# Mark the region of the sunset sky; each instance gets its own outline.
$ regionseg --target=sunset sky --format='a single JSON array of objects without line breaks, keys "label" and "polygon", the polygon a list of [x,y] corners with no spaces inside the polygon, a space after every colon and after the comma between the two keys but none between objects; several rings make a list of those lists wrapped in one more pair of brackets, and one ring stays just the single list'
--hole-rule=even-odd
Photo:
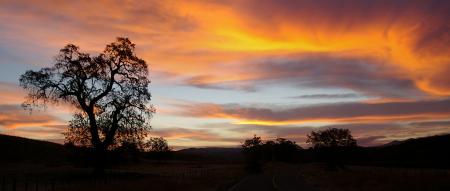
[{"label": "sunset sky", "polygon": [[153,118],[151,136],[164,136],[174,148],[214,146],[237,146],[246,138],[250,138],[255,134],[265,139],[280,137],[291,139],[304,146],[307,132],[331,127],[348,128],[361,146],[378,145],[398,140],[446,133],[450,133],[450,1],[441,0],[333,1],[244,0],[224,1],[131,1],[64,1],[0,0],[0,133],[59,142],[63,141],[63,134],[74,110],[64,105],[51,105],[44,110],[28,112],[19,106],[25,100],[25,93],[18,85],[18,77],[27,70],[35,70],[53,65],[58,51],[68,43],[76,44],[84,51],[95,55],[102,51],[107,43],[113,42],[117,36],[128,37],[136,46],[137,55],[147,61],[150,67],[152,101],[157,111]]}]

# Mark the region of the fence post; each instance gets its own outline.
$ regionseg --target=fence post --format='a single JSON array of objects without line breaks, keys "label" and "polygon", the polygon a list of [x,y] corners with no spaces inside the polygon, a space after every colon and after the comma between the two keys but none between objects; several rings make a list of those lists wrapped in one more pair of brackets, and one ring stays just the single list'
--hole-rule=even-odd
[{"label": "fence post", "polygon": [[26,177],[25,180],[25,191],[28,191],[28,177]]},{"label": "fence post", "polygon": [[36,178],[35,181],[36,179],[35,186],[35,191],[38,191],[39,189],[39,184],[37,176]]},{"label": "fence post", "polygon": [[12,187],[13,189],[11,190],[16,191],[16,186],[17,182],[16,178],[13,178],[13,183]]},{"label": "fence post", "polygon": [[51,190],[54,191],[55,191],[55,182],[53,178],[51,181]]},{"label": "fence post", "polygon": [[5,177],[2,177],[2,186],[1,184],[2,191],[6,191],[6,182]]},{"label": "fence post", "polygon": [[72,190],[71,187],[71,181],[69,178],[66,183],[67,189],[68,190]]}]

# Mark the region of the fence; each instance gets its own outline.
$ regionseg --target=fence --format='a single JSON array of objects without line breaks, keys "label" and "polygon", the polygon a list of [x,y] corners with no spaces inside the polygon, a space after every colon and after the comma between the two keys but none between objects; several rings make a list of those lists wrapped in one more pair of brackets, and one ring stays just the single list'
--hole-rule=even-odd
[{"label": "fence", "polygon": [[115,181],[115,178],[109,177],[107,176],[103,178],[95,178],[77,179],[73,180],[69,179],[51,179],[36,177],[2,177],[0,184],[0,190],[3,191],[73,191],[78,190],[78,185],[82,185],[86,186],[87,185],[91,187],[95,187],[98,185],[104,185],[109,184]]},{"label": "fence", "polygon": [[216,172],[214,169],[204,168],[188,168],[184,169],[179,169],[176,171],[161,172],[156,174],[148,173],[138,173],[131,171],[115,171],[106,173],[105,176],[100,177],[96,177],[88,175],[84,177],[68,178],[61,177],[53,178],[38,176],[32,176],[16,177],[8,176],[0,177],[0,191],[76,191],[85,188],[90,188],[94,190],[96,188],[113,184],[123,181],[131,180],[129,175],[134,175],[137,177],[151,176],[164,178],[170,180],[179,180],[184,179],[206,177]]}]

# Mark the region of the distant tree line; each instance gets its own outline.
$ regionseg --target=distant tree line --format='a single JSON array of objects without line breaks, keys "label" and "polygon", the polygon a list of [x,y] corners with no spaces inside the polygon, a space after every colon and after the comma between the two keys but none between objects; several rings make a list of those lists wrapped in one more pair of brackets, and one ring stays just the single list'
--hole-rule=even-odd
[{"label": "distant tree line", "polygon": [[[298,145],[293,141],[283,138],[278,138],[274,140],[263,141],[260,137],[254,135],[253,138],[245,140],[242,146],[242,151],[245,156],[247,164],[247,169],[251,172],[260,172],[264,162],[270,161],[293,162],[297,162],[302,160],[302,154],[304,149]],[[325,130],[313,131],[307,135],[307,143],[311,145],[311,149],[317,153],[316,160],[327,162],[329,169],[334,169],[338,166],[343,167],[342,156],[346,154],[347,151],[357,147],[357,142],[352,136],[350,131],[346,129],[330,128]]]},{"label": "distant tree line", "polygon": [[[117,163],[136,162],[143,158],[160,161],[164,159],[169,159],[172,155],[172,148],[170,148],[168,142],[162,137],[151,137],[145,141],[143,140],[138,142],[134,141],[126,142],[128,141],[123,141],[119,144],[116,145],[105,152],[106,157],[110,160],[105,161],[105,166],[110,165]],[[94,151],[91,145],[87,144],[75,144],[72,142],[66,142],[65,145],[72,152],[72,162],[79,164],[90,166],[95,164],[94,158],[91,157]]]},{"label": "distant tree line", "polygon": [[274,161],[293,162],[296,158],[302,148],[292,141],[282,138],[278,138],[275,140],[264,141],[260,139],[262,138],[255,135],[252,139],[245,140],[245,141],[242,145],[242,152],[244,153],[247,163],[247,170],[253,172],[257,172],[261,171],[261,163],[267,161]]}]

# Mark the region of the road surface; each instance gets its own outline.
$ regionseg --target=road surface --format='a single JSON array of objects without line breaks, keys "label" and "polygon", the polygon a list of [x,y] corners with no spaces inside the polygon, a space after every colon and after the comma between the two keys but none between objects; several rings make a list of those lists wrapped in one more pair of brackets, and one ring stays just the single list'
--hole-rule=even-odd
[{"label": "road surface", "polygon": [[246,177],[238,183],[229,189],[229,191],[247,191],[251,190],[266,191],[316,191],[312,187],[308,186],[300,175],[299,167],[295,165],[281,164],[276,164],[271,166],[264,170],[264,173],[252,175]]}]

